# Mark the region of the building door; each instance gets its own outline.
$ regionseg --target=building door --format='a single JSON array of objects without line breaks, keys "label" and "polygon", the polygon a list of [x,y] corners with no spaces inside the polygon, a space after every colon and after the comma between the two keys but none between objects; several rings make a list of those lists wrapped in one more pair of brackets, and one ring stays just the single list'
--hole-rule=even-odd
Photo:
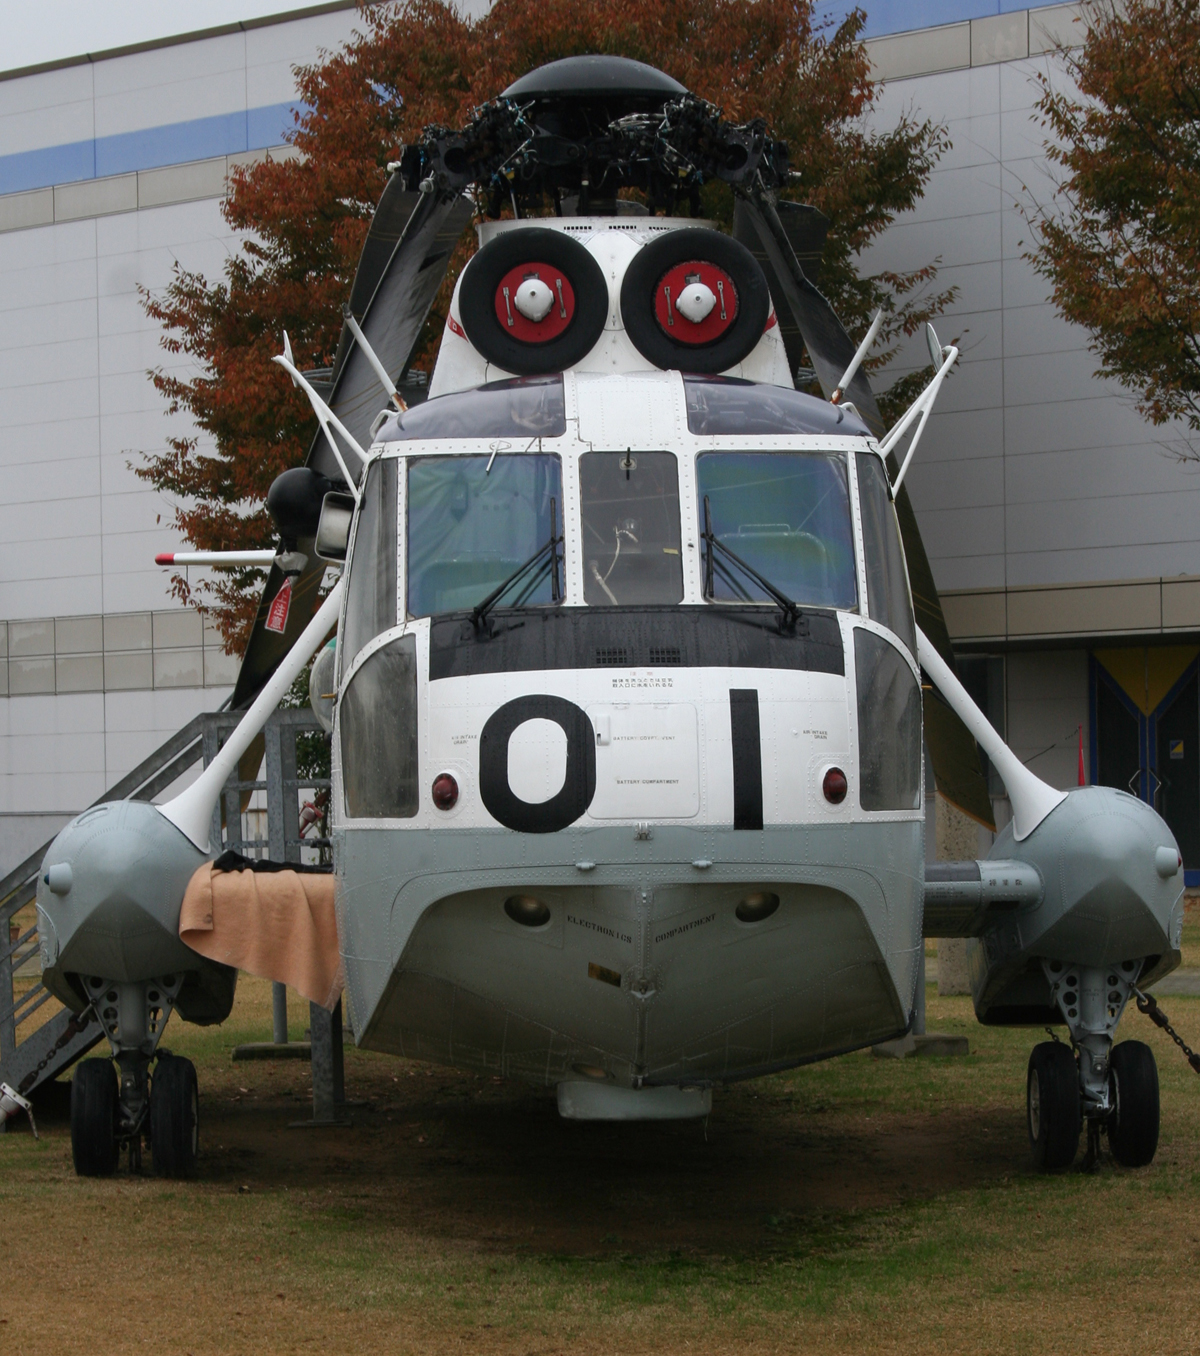
[{"label": "building door", "polygon": [[1168,646],[1095,651],[1091,664],[1091,781],[1128,791],[1158,809],[1176,837],[1184,862],[1187,885],[1200,884],[1200,649]]}]

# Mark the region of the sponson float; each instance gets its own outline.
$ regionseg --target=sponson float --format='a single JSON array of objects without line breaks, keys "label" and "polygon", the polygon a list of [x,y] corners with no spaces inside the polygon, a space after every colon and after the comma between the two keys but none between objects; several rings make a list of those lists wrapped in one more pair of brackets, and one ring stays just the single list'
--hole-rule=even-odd
[{"label": "sponson float", "polygon": [[[332,731],[337,952],[360,1045],[555,1086],[564,1116],[620,1119],[694,1116],[708,1111],[714,1085],[836,1055],[907,1031],[926,933],[971,936],[975,1009],[983,1022],[1066,1023],[1072,1041],[1036,1047],[1028,1080],[1031,1142],[1043,1167],[1062,1168],[1074,1157],[1085,1116],[1123,1162],[1147,1162],[1157,1142],[1157,1080],[1147,1047],[1111,1038],[1130,993],[1178,963],[1182,877],[1172,834],[1149,807],[1105,788],[1055,792],[1018,764],[955,679],[932,579],[900,484],[955,351],[929,333],[934,380],[886,436],[861,365],[875,328],[856,351],[813,282],[824,226],[817,213],[775,199],[787,176],[786,149],[759,123],[736,127],[657,70],[610,57],[558,61],[520,80],[458,133],[434,128],[392,168],[351,296],[328,404],[284,352],[279,360],[309,397],[321,425],[307,465],[280,478],[270,500],[282,538],[235,696],[247,716],[203,778],[169,806],[104,806],[67,826],[47,856],[39,907],[48,980],[72,1007],[98,1002],[123,1075],[119,1099],[107,1060],[76,1083],[101,1110],[78,1115],[77,1164],[104,1171],[115,1135],[137,1136],[158,1097],[164,1163],[190,1166],[175,1140],[195,1124],[195,1074],[151,1064],[164,1015],[210,1021],[229,1010],[233,973],[179,942],[180,902],[188,883],[221,846],[209,841],[215,795],[264,719],[336,625],[338,642],[314,666],[314,706]],[[987,861],[924,867],[923,735],[945,790],[986,817],[975,740],[1004,777],[1016,815]],[[456,285],[427,402],[406,409],[395,391],[455,241],[477,211],[479,248]],[[699,187],[712,177],[729,183],[737,201],[732,235],[698,218]],[[795,389],[803,362],[813,370],[829,400]],[[328,562],[344,574],[309,621]],[[914,618],[909,571],[920,577],[921,629]],[[922,703],[921,668],[941,695]]]}]

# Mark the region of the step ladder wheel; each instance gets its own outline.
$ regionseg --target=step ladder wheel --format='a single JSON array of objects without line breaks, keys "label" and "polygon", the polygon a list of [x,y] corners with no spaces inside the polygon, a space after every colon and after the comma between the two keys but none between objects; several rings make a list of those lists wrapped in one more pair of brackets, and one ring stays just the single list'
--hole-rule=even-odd
[{"label": "step ladder wheel", "polygon": [[1127,1167],[1148,1166],[1155,1154],[1159,1137],[1160,1117],[1159,1082],[1154,1054],[1149,1046],[1140,1041],[1128,1040],[1114,1046],[1110,1060],[1110,1102],[1112,1109],[1107,1125],[1110,1148],[1117,1163]]},{"label": "step ladder wheel", "polygon": [[83,1061],[77,1065],[72,1079],[71,1092],[71,1140],[74,1165],[77,1176],[105,1176],[114,1174],[118,1164],[117,1120],[119,1095],[116,1072],[110,1059],[95,1058]]},{"label": "step ladder wheel", "polygon": [[1034,1047],[1029,1060],[1027,1080],[1027,1124],[1035,1165],[1044,1172],[1063,1172],[1072,1165],[1077,1153],[1082,1127],[1082,1109],[1078,1067],[1070,1046],[1060,1042],[1048,1041]]},{"label": "step ladder wheel", "polygon": [[198,1085],[195,1067],[189,1059],[164,1054],[157,1061],[152,1075],[150,1099],[150,1146],[155,1175],[170,1178],[184,1178],[193,1174],[198,1156]]}]

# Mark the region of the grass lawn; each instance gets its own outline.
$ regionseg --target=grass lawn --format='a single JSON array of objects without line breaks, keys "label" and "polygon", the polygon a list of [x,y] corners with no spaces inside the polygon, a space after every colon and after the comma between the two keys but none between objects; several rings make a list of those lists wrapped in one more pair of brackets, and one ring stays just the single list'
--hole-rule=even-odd
[{"label": "grass lawn", "polygon": [[[1131,1010],[1120,1030],[1154,1045],[1163,1083],[1163,1132],[1152,1167],[1045,1178],[1031,1173],[1024,1124],[1024,1064],[1039,1033],[979,1028],[966,998],[929,998],[929,1029],[968,1033],[969,1058],[879,1061],[864,1053],[716,1092],[708,1122],[608,1127],[560,1122],[550,1092],[348,1050],[346,1080],[356,1125],[347,1131],[288,1129],[309,1112],[308,1065],[231,1063],[235,1043],[270,1037],[269,985],[244,979],[231,1021],[210,1031],[173,1024],[166,1043],[197,1062],[202,1096],[202,1167],[195,1182],[74,1177],[66,1118],[46,1112],[40,1143],[23,1131],[0,1138],[0,1264],[0,1351],[124,1352],[165,1345],[179,1353],[316,1350],[531,1352],[1069,1352],[1085,1342],[1171,1354],[1200,1348],[1200,1308],[1193,1279],[1200,1259],[1200,1081],[1148,1020]],[[1189,1043],[1200,1046],[1200,999],[1172,998],[1165,1006]],[[305,1023],[293,996],[294,1037]]]}]

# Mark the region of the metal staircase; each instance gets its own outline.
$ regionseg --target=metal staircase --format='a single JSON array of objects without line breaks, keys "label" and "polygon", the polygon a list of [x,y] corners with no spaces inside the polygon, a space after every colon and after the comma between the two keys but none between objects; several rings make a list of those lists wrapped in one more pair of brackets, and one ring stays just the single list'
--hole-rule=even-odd
[{"label": "metal staircase", "polygon": [[[27,1097],[41,1084],[56,1077],[99,1042],[103,1034],[98,1023],[86,1013],[78,1020],[65,1008],[21,1039],[21,1028],[52,996],[40,979],[17,998],[13,981],[18,971],[37,957],[39,945],[36,923],[14,937],[13,918],[35,898],[38,875],[51,838],[0,882],[0,1079]],[[326,847],[327,839],[301,836],[297,789],[328,787],[328,781],[297,776],[296,736],[321,728],[308,708],[276,710],[264,727],[266,779],[258,782],[232,778],[224,788],[221,805],[214,816],[214,840],[246,855],[299,861],[301,846]],[[202,758],[207,765],[241,717],[240,711],[199,714],[93,804],[122,799],[152,800]],[[266,791],[266,837],[248,836],[244,831],[242,808],[247,792]]]}]

